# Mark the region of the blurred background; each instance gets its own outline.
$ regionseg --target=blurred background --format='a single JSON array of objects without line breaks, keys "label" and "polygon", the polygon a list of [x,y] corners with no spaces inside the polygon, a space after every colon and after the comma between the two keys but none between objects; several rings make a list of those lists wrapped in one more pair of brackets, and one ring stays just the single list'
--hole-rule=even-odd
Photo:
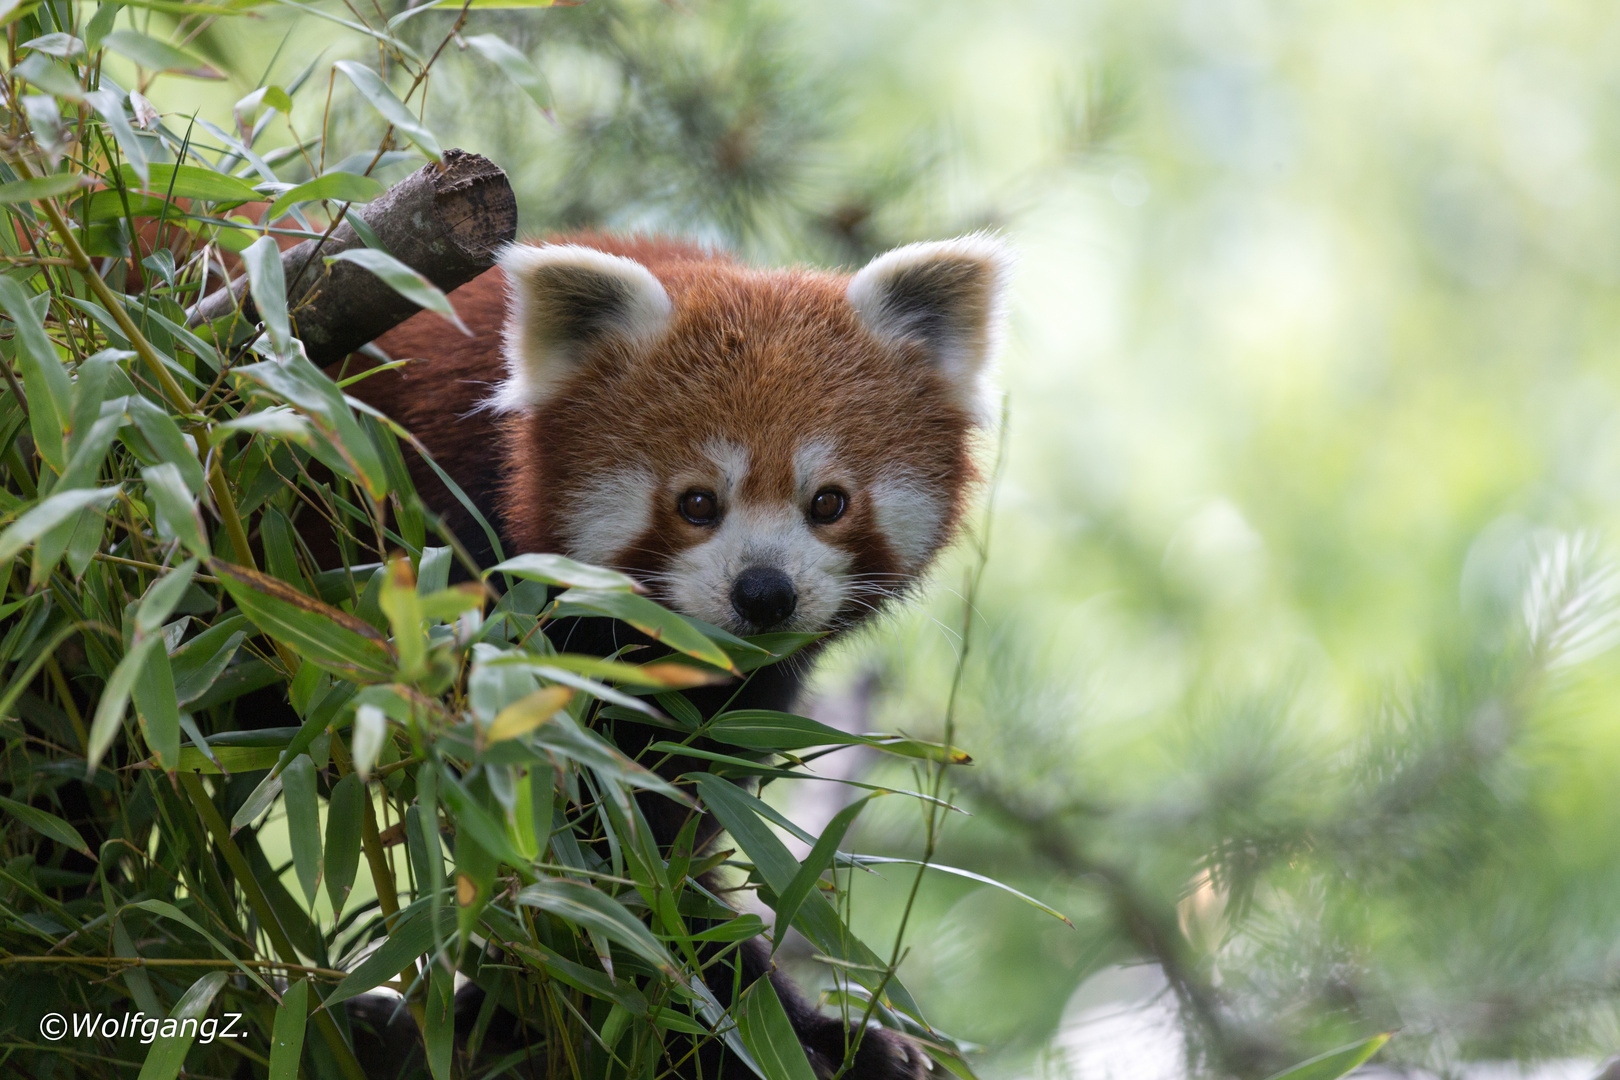
[{"label": "blurred background", "polygon": [[[488,154],[511,174],[528,234],[585,226],[682,233],[734,249],[753,262],[855,266],[894,244],[993,227],[1021,252],[1002,376],[1009,416],[970,635],[961,612],[971,544],[946,561],[920,602],[845,646],[822,668],[813,709],[831,723],[938,736],[957,658],[967,649],[954,738],[976,761],[959,770],[939,860],[1008,882],[1067,914],[1071,927],[987,884],[931,871],[909,916],[904,978],[938,1026],[982,1046],[977,1068],[992,1080],[1262,1076],[1311,1054],[1394,1030],[1376,1068],[1419,1077],[1596,1077],[1620,1038],[1620,587],[1611,549],[1620,485],[1620,15],[1605,3],[1448,0],[1346,5],[1258,0],[684,0],[593,0],[579,7],[471,13],[464,34],[496,34],[534,61],[549,83],[549,116],[483,57],[452,44],[433,72],[426,117],[443,142]],[[191,45],[286,86],[318,60],[287,124],[266,131],[260,150],[320,131],[331,59],[376,57],[366,40],[292,7],[267,7],[249,36],[204,32]],[[874,945],[893,940],[911,871],[892,866],[853,881],[855,927]],[[915,858],[924,838],[914,803],[876,801],[846,847]],[[148,93],[164,113],[219,115],[250,87],[159,79]],[[383,125],[340,78],[330,94],[331,145],[373,146]],[[400,36],[432,49],[456,15],[429,9],[396,24]],[[824,791],[771,791],[808,826],[837,810]],[[904,767],[833,756],[825,766],[912,787]],[[812,984],[820,977],[806,949],[792,963]]]}]

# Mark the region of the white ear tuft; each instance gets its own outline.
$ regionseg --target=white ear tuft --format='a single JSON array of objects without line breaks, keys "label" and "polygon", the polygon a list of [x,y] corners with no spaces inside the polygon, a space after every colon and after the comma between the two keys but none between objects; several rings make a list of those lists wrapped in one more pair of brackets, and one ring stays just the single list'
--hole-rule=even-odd
[{"label": "white ear tuft", "polygon": [[851,279],[846,296],[866,330],[888,345],[917,344],[957,391],[961,403],[979,412],[982,378],[1000,342],[1005,314],[1005,288],[1012,261],[1011,251],[995,236],[982,232],[947,241],[910,244],[877,257]]},{"label": "white ear tuft", "polygon": [[509,281],[509,311],[504,333],[507,377],[487,404],[498,411],[522,411],[542,402],[556,381],[594,345],[615,341],[634,347],[647,347],[668,327],[672,310],[671,300],[659,280],[641,263],[582,246],[510,244],[497,261]]}]

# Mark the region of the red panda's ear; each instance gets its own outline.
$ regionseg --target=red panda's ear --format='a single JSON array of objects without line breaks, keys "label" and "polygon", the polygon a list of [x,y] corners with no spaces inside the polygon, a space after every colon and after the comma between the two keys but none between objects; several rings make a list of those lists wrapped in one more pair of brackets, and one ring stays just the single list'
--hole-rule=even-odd
[{"label": "red panda's ear", "polygon": [[501,255],[498,263],[507,277],[510,303],[504,332],[507,376],[490,402],[501,411],[522,411],[543,401],[552,387],[591,347],[614,341],[633,347],[644,347],[659,337],[668,325],[673,306],[660,281],[641,263],[582,246],[511,244]]},{"label": "red panda's ear", "polygon": [[879,256],[852,277],[845,294],[866,330],[888,344],[919,344],[967,405],[976,406],[982,374],[999,343],[1005,307],[1004,292],[1012,255],[1003,243],[989,234],[978,233],[948,241],[910,244]]}]

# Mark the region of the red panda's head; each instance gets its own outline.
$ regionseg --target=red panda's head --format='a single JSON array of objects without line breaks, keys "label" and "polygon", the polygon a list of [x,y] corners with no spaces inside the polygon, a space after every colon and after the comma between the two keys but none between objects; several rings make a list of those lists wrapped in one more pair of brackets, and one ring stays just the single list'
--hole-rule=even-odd
[{"label": "red panda's head", "polygon": [[507,376],[491,403],[509,415],[504,520],[520,550],[552,551],[629,571],[674,609],[736,632],[838,629],[853,624],[914,582],[955,529],[973,473],[969,442],[984,409],[984,376],[999,335],[1007,254],[997,241],[981,235],[951,241],[910,245],[881,256],[853,276],[805,271],[760,271],[686,253],[638,261],[580,245],[511,246],[500,260],[511,294],[506,336]]}]

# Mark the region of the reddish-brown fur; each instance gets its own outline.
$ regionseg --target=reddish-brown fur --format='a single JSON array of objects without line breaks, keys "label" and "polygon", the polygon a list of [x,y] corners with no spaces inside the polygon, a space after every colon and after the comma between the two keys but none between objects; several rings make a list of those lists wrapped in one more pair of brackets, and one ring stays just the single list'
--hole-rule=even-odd
[{"label": "reddish-brown fur", "polygon": [[[423,360],[363,381],[349,391],[400,421],[473,496],[497,494],[508,551],[560,551],[560,516],[569,513],[570,493],[608,461],[650,465],[661,485],[649,528],[639,537],[625,537],[624,569],[646,573],[708,535],[675,512],[685,470],[707,439],[722,438],[749,448],[752,465],[741,500],[791,499],[794,449],[805,437],[830,440],[853,483],[849,511],[819,534],[856,557],[851,573],[897,575],[902,569],[878,529],[862,492],[881,469],[901,466],[949,503],[941,540],[952,534],[973,474],[969,448],[970,419],[923,357],[879,343],[862,327],[844,297],[847,275],[805,270],[755,270],[685,243],[585,235],[558,239],[640,261],[662,282],[675,306],[671,330],[649,355],[635,356],[614,345],[598,348],[539,407],[516,417],[477,411],[504,373],[501,331],[506,312],[506,282],[494,269],[452,293],[452,303],[476,336],[465,337],[436,315],[420,313],[376,342],[388,356]],[[463,527],[466,523],[426,469],[417,468],[418,487]]]}]

